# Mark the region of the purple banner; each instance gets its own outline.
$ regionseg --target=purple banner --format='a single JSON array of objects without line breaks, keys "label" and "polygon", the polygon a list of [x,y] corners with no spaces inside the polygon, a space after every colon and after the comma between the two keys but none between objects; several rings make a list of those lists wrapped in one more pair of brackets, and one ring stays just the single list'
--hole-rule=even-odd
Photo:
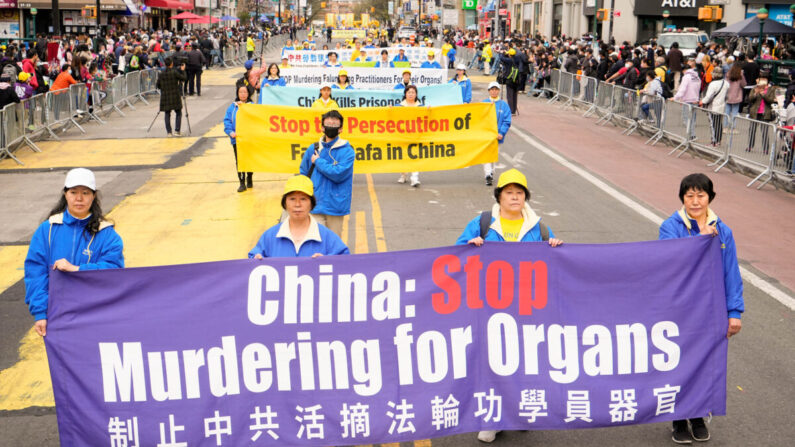
[{"label": "purple banner", "polygon": [[554,249],[542,243],[488,243],[480,248],[461,246],[376,254],[296,259],[242,260],[200,264],[52,274],[47,345],[62,445],[131,446],[348,445],[407,441],[489,429],[523,430],[604,427],[726,414],[727,321],[719,238],[696,238],[609,245],[566,245]]}]

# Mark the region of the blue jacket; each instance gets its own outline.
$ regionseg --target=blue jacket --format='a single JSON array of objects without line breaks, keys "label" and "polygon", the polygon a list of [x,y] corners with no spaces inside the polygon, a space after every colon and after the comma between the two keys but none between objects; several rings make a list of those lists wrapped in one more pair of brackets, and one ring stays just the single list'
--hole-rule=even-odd
[{"label": "blue jacket", "polygon": [[342,64],[338,62],[336,63],[331,63],[330,61],[326,61],[323,65],[325,67],[342,67]]},{"label": "blue jacket", "polygon": [[[353,90],[354,88],[351,84],[347,84],[345,88],[342,90]],[[340,89],[339,85],[335,83],[330,87],[333,89]]]},{"label": "blue jacket", "polygon": [[392,89],[395,90],[405,90],[406,86],[406,85],[403,84],[403,82],[399,83]]},{"label": "blue jacket", "polygon": [[392,60],[394,62],[407,62],[409,61],[407,56],[404,54],[402,58],[400,55],[401,54],[397,54]]},{"label": "blue jacket", "polygon": [[266,85],[271,86],[286,86],[286,82],[284,78],[272,79],[268,79],[267,77],[262,80],[261,84],[261,88],[265,87]]},{"label": "blue jacket", "polygon": [[47,319],[49,275],[56,260],[64,258],[82,270],[124,268],[123,245],[121,238],[115,231],[111,223],[105,221],[101,222],[99,231],[92,237],[84,230],[89,218],[78,220],[66,211],[52,216],[38,227],[32,238],[26,258],[24,278],[26,290],[25,301],[35,320]]},{"label": "blue jacket", "polygon": [[257,254],[267,257],[310,257],[317,253],[324,255],[337,255],[350,253],[348,248],[337,235],[326,227],[317,223],[313,217],[310,229],[302,242],[296,247],[289,231],[289,219],[277,224],[265,231],[253,249],[249,252],[248,257],[252,258]]},{"label": "blue jacket", "polygon": [[394,68],[394,64],[391,61],[383,62],[380,60],[376,62],[375,67],[378,68]]},{"label": "blue jacket", "polygon": [[[511,126],[511,111],[509,105],[504,100],[496,100],[494,102],[496,109],[498,132],[504,138],[498,141],[501,145],[505,140],[505,136],[510,128]],[[481,102],[491,102],[490,97]]]},{"label": "blue jacket", "polygon": [[[526,202],[522,212],[524,220],[519,236],[519,242],[539,242],[543,241],[539,224],[541,220],[529,206]],[[489,230],[484,238],[485,241],[505,241],[501,226],[501,221],[497,218],[499,215],[499,205],[495,204],[492,209],[492,218]],[[480,236],[480,214],[468,223],[463,232],[456,241],[456,245],[466,245],[470,239]],[[549,229],[549,238],[555,237],[551,229]]]},{"label": "blue jacket", "polygon": [[456,54],[457,52],[455,49],[455,47],[449,49],[447,54],[448,60],[452,63],[454,63]]},{"label": "blue jacket", "polygon": [[345,140],[338,137],[330,142],[320,141],[309,146],[304,154],[300,167],[300,174],[308,175],[311,165],[311,158],[316,147],[322,146],[311,177],[314,187],[314,194],[317,204],[311,213],[342,216],[350,214],[352,195],[353,165],[355,158],[355,153],[351,145]]},{"label": "blue jacket", "polygon": [[[721,241],[724,280],[728,318],[740,318],[744,311],[743,284],[737,258],[736,248],[731,229],[726,225],[709,209],[707,220],[709,225],[715,224]],[[664,221],[659,230],[659,240],[697,236],[701,233],[695,220],[688,217],[683,208]]]},{"label": "blue jacket", "polygon": [[440,64],[439,63],[435,61],[431,62],[427,61],[425,61],[421,64],[420,68],[442,68]]},{"label": "blue jacket", "polygon": [[462,93],[463,103],[470,103],[472,98],[472,86],[470,78],[465,77],[463,81],[458,81],[456,77],[454,77],[448,82],[457,84],[461,87]]},{"label": "blue jacket", "polygon": [[[224,132],[229,136],[232,132],[236,132],[236,117],[238,106],[236,103],[232,103],[228,108],[225,115],[223,123],[224,123]],[[236,144],[236,138],[232,138],[230,135],[231,144],[234,145]]]}]

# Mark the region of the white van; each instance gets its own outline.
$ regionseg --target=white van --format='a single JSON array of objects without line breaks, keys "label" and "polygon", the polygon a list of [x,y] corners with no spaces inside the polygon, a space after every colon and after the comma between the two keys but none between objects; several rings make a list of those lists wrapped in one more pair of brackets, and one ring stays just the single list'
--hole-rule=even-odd
[{"label": "white van", "polygon": [[658,45],[662,45],[668,51],[673,43],[677,42],[679,46],[679,50],[683,53],[683,56],[687,57],[695,54],[697,47],[699,43],[706,44],[709,40],[708,35],[703,31],[696,28],[686,28],[673,32],[666,32],[659,35],[656,39]]}]

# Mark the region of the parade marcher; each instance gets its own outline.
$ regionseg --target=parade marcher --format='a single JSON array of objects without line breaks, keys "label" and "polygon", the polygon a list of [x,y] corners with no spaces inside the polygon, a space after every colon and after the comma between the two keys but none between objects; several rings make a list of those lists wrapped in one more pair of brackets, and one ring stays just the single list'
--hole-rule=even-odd
[{"label": "parade marcher", "polygon": [[273,86],[286,86],[286,81],[280,75],[280,69],[278,65],[272,62],[268,67],[267,73],[267,77],[263,79],[261,84],[261,88]]},{"label": "parade marcher", "polygon": [[[253,87],[242,85],[237,88],[236,97],[235,101],[228,107],[224,119],[224,132],[230,137],[230,141],[234,152],[236,167],[238,164],[238,160],[236,146],[236,117],[239,106],[245,103],[251,103],[254,92]],[[237,168],[237,173],[239,184],[238,192],[244,192],[248,188],[253,188],[253,172],[242,172]]]},{"label": "parade marcher", "polygon": [[341,255],[350,253],[348,248],[338,235],[325,226],[319,223],[310,213],[317,205],[314,193],[313,182],[307,177],[303,175],[296,175],[287,180],[281,201],[281,205],[287,216],[284,220],[265,231],[255,246],[249,253],[247,257],[260,260],[269,257],[315,257],[327,255]]},{"label": "parade marcher", "polygon": [[337,83],[333,84],[332,87],[334,89],[340,89],[344,90],[349,89],[354,89],[349,80],[348,77],[347,71],[343,69],[338,72]]},{"label": "parade marcher", "polygon": [[453,83],[459,85],[462,91],[462,97],[464,103],[470,103],[472,98],[472,84],[470,79],[466,75],[466,68],[465,64],[461,63],[456,67],[456,74],[454,78],[449,81],[449,83]]},{"label": "parade marcher", "polygon": [[325,67],[340,67],[342,66],[340,62],[338,60],[338,55],[336,52],[332,51],[328,53],[327,58],[323,65]]},{"label": "parade marcher", "polygon": [[351,61],[356,62],[367,62],[371,61],[371,58],[367,55],[367,51],[364,49],[362,49],[354,60]]},{"label": "parade marcher", "polygon": [[420,68],[442,68],[439,62],[435,61],[435,53],[433,50],[429,50],[427,54],[427,60],[422,63]]},{"label": "parade marcher", "polygon": [[380,54],[380,59],[376,62],[375,67],[378,68],[385,68],[394,67],[394,63],[393,65],[389,60],[388,55],[388,51],[386,50],[382,50]]},{"label": "parade marcher", "polygon": [[[493,102],[496,108],[498,134],[497,138],[500,145],[503,144],[505,136],[510,128],[511,124],[511,111],[509,105],[504,101],[499,99],[500,89],[500,84],[494,81],[488,84],[489,97],[481,102]],[[494,163],[483,163],[486,186],[491,186],[493,182]]]},{"label": "parade marcher", "polygon": [[[402,107],[419,107],[423,105],[419,100],[417,87],[414,85],[408,85],[404,90],[403,100],[399,105]],[[411,172],[410,177],[410,183],[412,187],[420,187],[419,172]],[[401,173],[397,183],[404,184],[407,178],[407,173]]]},{"label": "parade marcher", "polygon": [[350,213],[352,195],[353,165],[355,158],[355,153],[349,142],[339,137],[340,130],[345,122],[338,110],[332,110],[322,114],[323,135],[318,142],[309,146],[303,156],[300,167],[300,173],[312,179],[317,200],[317,205],[312,212],[319,221],[339,236],[341,234],[343,217]]},{"label": "parade marcher", "polygon": [[395,86],[393,90],[405,90],[410,84],[411,86],[411,71],[407,68],[403,70],[402,75],[402,81]]},{"label": "parade marcher", "polygon": [[392,62],[409,62],[408,58],[405,54],[405,50],[402,48],[400,48],[398,54],[392,60]]},{"label": "parade marcher", "polygon": [[285,55],[283,58],[282,56],[281,63],[277,66],[281,69],[291,68],[288,61],[288,59]]},{"label": "parade marcher", "polygon": [[92,270],[124,267],[123,248],[122,240],[113,228],[113,224],[104,218],[99,200],[95,177],[92,171],[84,168],[75,168],[67,173],[62,194],[49,216],[37,229],[32,237],[25,261],[24,277],[25,285],[25,301],[35,320],[34,329],[40,336],[46,336],[50,271],[55,269],[66,272],[74,272],[80,270]]},{"label": "parade marcher", "polygon": [[319,97],[312,103],[312,108],[329,109],[338,109],[339,107],[336,101],[331,96],[332,89],[330,84],[325,83],[321,85]]},{"label": "parade marcher", "polygon": [[[184,71],[185,65],[175,68],[173,58],[167,57],[165,61],[167,68],[158,78],[156,82],[156,87],[161,91],[160,100],[160,111],[164,112],[165,126],[168,137],[181,136],[181,113],[183,108],[181,83],[185,82],[187,78]],[[171,120],[171,111],[175,111],[175,124],[174,133],[172,133]]]},{"label": "parade marcher", "polygon": [[[709,208],[715,196],[712,180],[704,174],[696,173],[684,177],[680,183],[679,198],[684,206],[661,224],[659,231],[659,239],[670,239],[704,235],[709,235],[720,238],[723,275],[728,323],[727,338],[739,333],[742,327],[741,315],[744,311],[743,284],[739,268],[735,243],[731,229]],[[702,442],[710,440],[710,435],[703,418],[696,418],[688,420],[673,420],[673,441],[681,444],[690,443],[694,440]]]}]

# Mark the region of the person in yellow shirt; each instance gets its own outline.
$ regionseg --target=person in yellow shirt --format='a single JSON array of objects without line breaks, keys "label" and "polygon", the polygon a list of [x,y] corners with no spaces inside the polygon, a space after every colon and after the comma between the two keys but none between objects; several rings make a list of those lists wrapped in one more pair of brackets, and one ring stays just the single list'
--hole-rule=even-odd
[{"label": "person in yellow shirt", "polygon": [[255,51],[255,43],[254,41],[251,33],[249,33],[249,34],[246,41],[247,59],[252,59],[254,51]]},{"label": "person in yellow shirt", "polygon": [[449,59],[448,61],[447,55],[450,49],[453,48],[449,41],[445,41],[441,48],[442,58],[443,64],[446,69],[449,65]]},{"label": "person in yellow shirt", "polygon": [[326,83],[321,85],[319,98],[312,103],[312,108],[316,108],[328,110],[335,109],[339,109],[337,102],[331,97],[331,93],[332,89],[330,84]]},{"label": "person in yellow shirt", "polygon": [[290,68],[290,66],[288,62],[288,59],[285,55],[283,58],[282,56],[281,64],[278,66],[280,70],[286,68]]},{"label": "person in yellow shirt", "polygon": [[488,73],[491,61],[493,56],[492,49],[488,39],[484,39],[484,46],[482,52],[482,58],[484,62],[484,73]]}]

